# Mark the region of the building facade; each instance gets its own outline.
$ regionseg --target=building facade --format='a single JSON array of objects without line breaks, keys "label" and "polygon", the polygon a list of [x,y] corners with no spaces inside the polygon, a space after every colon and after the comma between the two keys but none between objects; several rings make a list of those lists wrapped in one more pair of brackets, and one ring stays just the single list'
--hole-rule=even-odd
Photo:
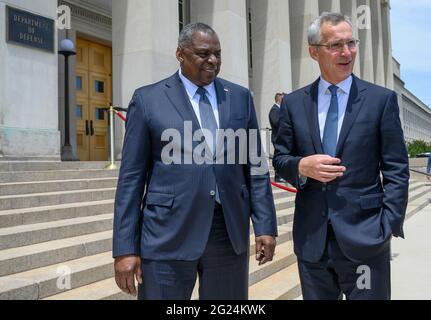
[{"label": "building facade", "polygon": [[[0,56],[0,160],[59,160],[64,139],[65,117],[64,57],[58,54],[57,50],[47,51],[13,42],[8,38],[11,33],[7,8],[14,8],[55,21],[57,26],[53,35],[56,46],[62,39],[69,38],[75,43],[77,55],[70,58],[69,87],[69,116],[71,143],[76,159],[83,161],[104,161],[108,159],[109,132],[108,115],[103,109],[110,105],[126,107],[135,89],[160,80],[174,73],[178,68],[175,52],[179,30],[189,22],[201,21],[211,25],[217,32],[221,40],[223,62],[220,76],[249,88],[253,93],[261,128],[269,128],[268,113],[272,105],[275,92],[290,92],[314,81],[319,75],[318,65],[309,57],[306,30],[310,21],[324,11],[340,11],[350,16],[355,26],[355,35],[361,42],[354,73],[364,79],[398,92],[401,117],[407,141],[421,139],[431,143],[431,110],[405,88],[399,72],[399,64],[392,58],[390,23],[390,4],[388,0],[204,0],[37,0],[0,0],[0,36]],[[120,156],[124,130],[123,122],[115,119],[115,134],[116,158]],[[59,24],[69,19],[70,23],[65,29]]]}]

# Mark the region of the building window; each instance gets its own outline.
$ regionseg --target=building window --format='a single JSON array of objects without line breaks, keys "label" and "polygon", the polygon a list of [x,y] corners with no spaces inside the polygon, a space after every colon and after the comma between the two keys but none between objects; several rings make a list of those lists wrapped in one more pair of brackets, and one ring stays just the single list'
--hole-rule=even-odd
[{"label": "building window", "polygon": [[83,109],[82,105],[76,105],[76,112],[75,112],[77,120],[78,119],[82,119]]},{"label": "building window", "polygon": [[190,22],[190,4],[189,0],[180,0],[178,1],[179,11],[179,31],[181,31],[185,25],[189,24]]},{"label": "building window", "polygon": [[95,119],[101,121],[103,121],[105,118],[105,110],[101,108],[96,108],[95,111]]},{"label": "building window", "polygon": [[76,76],[76,89],[79,91],[83,90],[82,89],[82,77],[80,76]]},{"label": "building window", "polygon": [[100,93],[104,93],[104,83],[103,81],[95,80],[95,92]]}]

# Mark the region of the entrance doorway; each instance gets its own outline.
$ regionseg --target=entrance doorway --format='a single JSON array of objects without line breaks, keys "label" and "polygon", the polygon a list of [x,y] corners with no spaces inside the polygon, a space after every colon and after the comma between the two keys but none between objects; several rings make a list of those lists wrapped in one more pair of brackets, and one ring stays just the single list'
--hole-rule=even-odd
[{"label": "entrance doorway", "polygon": [[111,48],[83,39],[77,38],[76,45],[77,52],[76,61],[76,118],[77,150],[80,161],[108,161],[108,113],[103,110],[111,104],[112,98],[112,52]]}]

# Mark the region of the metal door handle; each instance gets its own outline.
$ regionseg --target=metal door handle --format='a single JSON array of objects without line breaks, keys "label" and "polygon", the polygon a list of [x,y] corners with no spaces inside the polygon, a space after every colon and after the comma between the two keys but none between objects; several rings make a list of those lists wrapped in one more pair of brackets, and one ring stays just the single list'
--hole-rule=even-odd
[{"label": "metal door handle", "polygon": [[90,123],[91,136],[95,135],[94,134],[93,120],[91,120]]},{"label": "metal door handle", "polygon": [[88,120],[86,120],[85,123],[86,136],[90,135],[90,132]]}]

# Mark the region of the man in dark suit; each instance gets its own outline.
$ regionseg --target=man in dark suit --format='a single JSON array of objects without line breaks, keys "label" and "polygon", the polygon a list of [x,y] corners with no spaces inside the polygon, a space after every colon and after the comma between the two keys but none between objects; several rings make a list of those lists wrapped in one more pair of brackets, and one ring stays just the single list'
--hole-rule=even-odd
[{"label": "man in dark suit", "polygon": [[[275,141],[275,138],[277,134],[279,125],[279,120],[280,108],[283,97],[283,93],[276,93],[275,98],[275,103],[272,107],[269,113],[269,120],[272,131],[271,134],[271,141],[274,145]],[[280,177],[276,171],[275,172],[275,182],[283,182],[281,183],[287,182],[282,178]]]},{"label": "man in dark suit", "polygon": [[293,230],[294,248],[297,257],[302,290],[304,299],[340,299],[344,293],[347,299],[390,299],[390,241],[392,236],[403,237],[403,223],[407,206],[409,173],[407,153],[401,128],[396,94],[392,91],[361,80],[352,74],[358,41],[353,38],[352,25],[346,16],[333,13],[324,13],[311,24],[308,34],[310,56],[320,64],[321,76],[316,82],[285,96],[281,107],[279,132],[276,141],[276,150],[273,163],[281,176],[299,189],[296,198]]},{"label": "man in dark suit", "polygon": [[[258,124],[250,90],[217,77],[221,63],[221,51],[218,37],[214,30],[201,22],[185,26],[180,35],[176,56],[180,64],[180,70],[172,76],[157,83],[136,90],[129,106],[121,167],[116,194],[113,239],[113,255],[115,259],[115,276],[117,284],[124,292],[136,295],[134,277],[139,281],[138,299],[190,299],[199,275],[199,299],[248,299],[249,230],[251,217],[256,238],[256,259],[261,264],[272,260],[277,232],[275,210],[267,167],[257,162],[247,152],[245,163],[220,161],[229,158],[227,152],[234,152],[235,159],[245,156],[237,145],[226,149],[227,141],[215,138],[217,129],[245,130],[248,143],[250,131],[258,132]],[[253,150],[260,154],[260,136]],[[202,164],[197,161],[201,155],[206,158]],[[196,141],[194,136],[202,137]]]}]

